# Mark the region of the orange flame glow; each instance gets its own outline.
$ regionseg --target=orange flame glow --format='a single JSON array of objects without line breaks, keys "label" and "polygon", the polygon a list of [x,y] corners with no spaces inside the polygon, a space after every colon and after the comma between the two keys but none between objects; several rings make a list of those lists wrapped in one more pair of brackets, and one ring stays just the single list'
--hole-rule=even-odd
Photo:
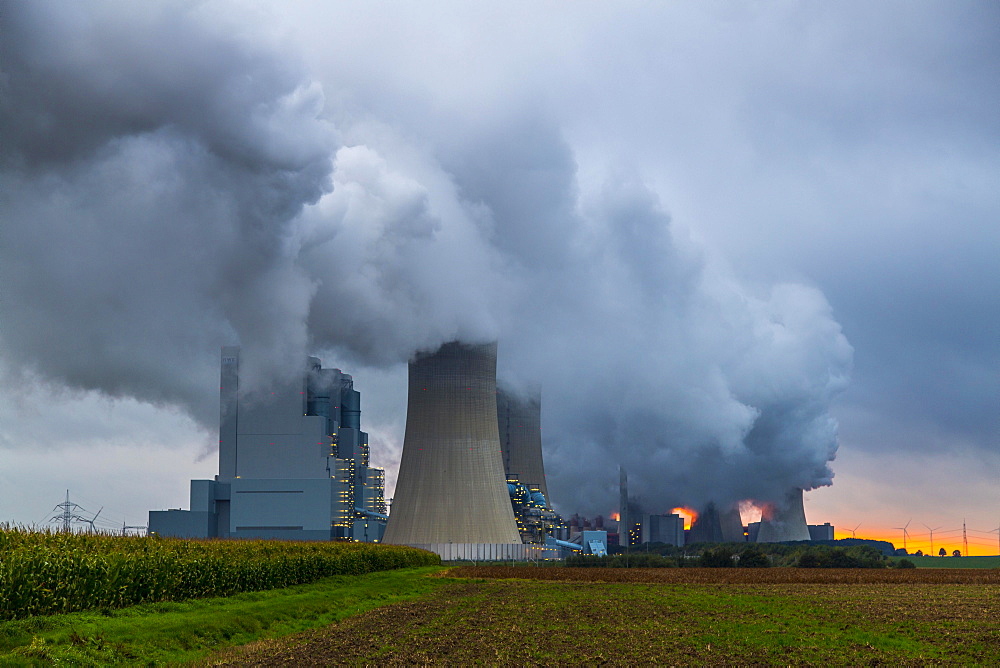
[{"label": "orange flame glow", "polygon": [[752,500],[744,500],[739,503],[739,511],[744,524],[748,523],[761,521],[764,514],[768,509],[766,504],[756,502]]},{"label": "orange flame glow", "polygon": [[685,529],[689,529],[694,521],[696,521],[698,514],[695,510],[683,507],[672,508],[671,513],[680,515],[684,519]]},{"label": "orange flame glow", "polygon": [[616,512],[609,514],[609,519],[613,520],[614,521],[619,521],[620,519],[620,514]]}]

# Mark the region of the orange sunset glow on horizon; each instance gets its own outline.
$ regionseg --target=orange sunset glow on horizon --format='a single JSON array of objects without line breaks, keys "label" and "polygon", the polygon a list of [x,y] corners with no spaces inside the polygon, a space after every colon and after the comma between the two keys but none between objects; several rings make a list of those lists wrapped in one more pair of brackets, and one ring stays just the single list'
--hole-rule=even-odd
[{"label": "orange sunset glow on horizon", "polygon": [[987,530],[977,527],[966,526],[964,540],[962,526],[951,527],[947,526],[933,527],[911,524],[907,529],[905,537],[902,528],[874,526],[867,530],[862,524],[852,532],[851,528],[835,527],[835,539],[848,539],[854,537],[860,539],[886,541],[892,543],[896,549],[905,548],[911,556],[918,551],[927,556],[940,556],[940,551],[944,549],[945,555],[951,557],[956,550],[964,556],[985,556],[1000,555],[1000,533],[999,529]]}]

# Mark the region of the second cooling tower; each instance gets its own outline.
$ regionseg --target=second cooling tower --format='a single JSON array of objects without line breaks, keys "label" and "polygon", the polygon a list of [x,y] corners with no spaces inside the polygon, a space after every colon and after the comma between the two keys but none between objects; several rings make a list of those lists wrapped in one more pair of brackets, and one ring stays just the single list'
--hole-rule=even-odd
[{"label": "second cooling tower", "polygon": [[508,479],[515,476],[518,482],[530,489],[540,491],[545,499],[545,506],[551,508],[544,470],[541,441],[541,399],[539,390],[533,390],[523,397],[510,390],[500,387],[497,392],[497,405],[498,423],[503,460]]},{"label": "second cooling tower", "polygon": [[807,541],[811,539],[805,516],[803,500],[803,489],[795,488],[786,494],[782,502],[773,504],[764,509],[756,540],[760,543],[794,541]]},{"label": "second cooling tower", "polygon": [[418,355],[409,365],[408,406],[403,448],[394,500],[383,543],[415,545],[458,543],[521,544],[509,498],[498,430],[496,383],[496,343],[470,345],[453,341],[444,345],[435,353]]}]

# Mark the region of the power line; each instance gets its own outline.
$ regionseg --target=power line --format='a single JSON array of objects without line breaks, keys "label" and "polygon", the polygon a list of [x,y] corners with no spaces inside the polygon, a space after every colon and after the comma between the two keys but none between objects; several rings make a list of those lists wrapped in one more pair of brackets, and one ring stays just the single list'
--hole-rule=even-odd
[{"label": "power line", "polygon": [[[109,519],[110,523],[110,528],[120,529],[121,520],[127,523],[130,519],[134,520],[135,512],[125,512],[120,508],[105,504],[101,504],[105,509],[104,517]],[[95,505],[99,505],[98,501],[79,494],[77,494],[78,500],[82,500],[84,504]]]}]

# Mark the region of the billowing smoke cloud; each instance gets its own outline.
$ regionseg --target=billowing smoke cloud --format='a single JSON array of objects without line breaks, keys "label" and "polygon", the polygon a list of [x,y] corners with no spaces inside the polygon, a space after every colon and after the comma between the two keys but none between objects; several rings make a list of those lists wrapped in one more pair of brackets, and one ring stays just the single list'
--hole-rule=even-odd
[{"label": "billowing smoke cloud", "polygon": [[295,264],[287,227],[304,205],[329,188],[330,156],[337,143],[332,127],[320,118],[323,94],[293,63],[210,31],[190,4],[186,12],[145,6],[11,4],[3,7],[3,215],[4,355],[62,384],[150,401],[182,404],[207,425],[217,418],[212,394],[219,343],[236,339],[278,368],[291,359],[300,359],[307,340],[305,324],[314,285]]},{"label": "billowing smoke cloud", "polygon": [[614,507],[617,464],[627,466],[634,491],[653,509],[744,499],[775,500],[793,486],[829,485],[837,440],[829,405],[845,385],[852,353],[820,291],[792,283],[751,290],[726,271],[724,264],[675,227],[656,194],[637,177],[593,169],[602,176],[581,178],[576,154],[555,123],[516,110],[487,128],[466,124],[444,139],[418,126],[388,127],[361,113],[336,130],[327,117],[322,87],[283,50],[245,33],[232,38],[211,27],[200,4],[168,9],[10,3],[2,6],[0,122],[3,131],[1,277],[4,288],[1,353],[7,366],[64,386],[182,407],[210,429],[216,424],[218,347],[237,341],[260,365],[258,381],[295,366],[307,350],[370,366],[397,367],[414,352],[453,339],[500,339],[501,364],[512,383],[541,383],[549,486],[558,505],[571,510],[606,511]]},{"label": "billowing smoke cloud", "polygon": [[[615,509],[616,463],[629,470],[630,488],[651,511],[666,511],[675,506],[748,499],[777,500],[791,487],[810,488],[831,483],[830,461],[837,451],[836,424],[828,412],[831,400],[845,388],[853,353],[821,292],[805,285],[785,284],[754,290],[744,287],[711,254],[674,227],[655,194],[634,177],[609,174],[582,186],[573,153],[553,127],[515,120],[466,149],[453,170],[464,191],[495,213],[496,245],[506,252],[529,288],[513,314],[500,351],[514,380],[542,382],[544,439],[554,501],[593,513]],[[491,159],[472,167],[476,155],[489,155]]]}]

